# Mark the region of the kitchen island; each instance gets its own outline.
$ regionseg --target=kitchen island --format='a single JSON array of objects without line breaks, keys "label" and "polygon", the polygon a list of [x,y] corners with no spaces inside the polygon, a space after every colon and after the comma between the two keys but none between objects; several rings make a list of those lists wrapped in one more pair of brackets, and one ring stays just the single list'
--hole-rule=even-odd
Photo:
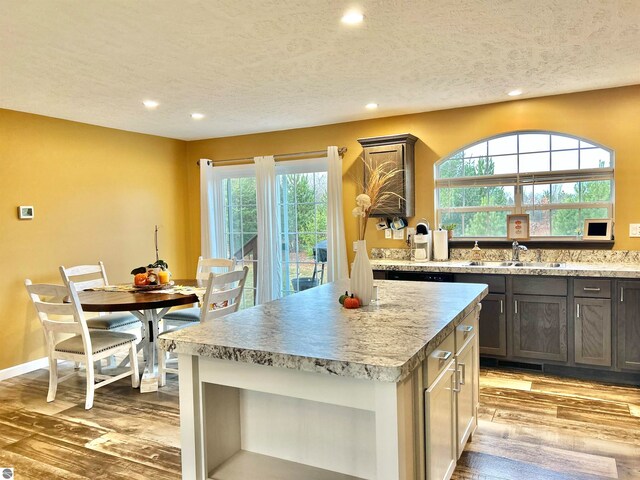
[{"label": "kitchen island", "polygon": [[347,311],[336,300],[348,287],[348,282],[331,283],[209,322],[163,335],[159,340],[160,348],[178,353],[183,477],[193,479],[292,478],[331,480],[362,478],[384,480],[447,478],[455,467],[455,462],[476,424],[478,363],[477,322],[481,299],[488,293],[486,285],[378,281],[379,300],[366,307]]}]

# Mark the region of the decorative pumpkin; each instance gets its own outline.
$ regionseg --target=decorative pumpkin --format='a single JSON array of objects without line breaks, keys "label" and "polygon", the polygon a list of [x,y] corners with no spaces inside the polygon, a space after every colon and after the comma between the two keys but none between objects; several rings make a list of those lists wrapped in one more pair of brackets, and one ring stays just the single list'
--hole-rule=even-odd
[{"label": "decorative pumpkin", "polygon": [[341,295],[339,298],[339,303],[342,305],[344,305],[344,302],[346,298],[348,298],[349,295],[347,291],[345,291],[345,294]]},{"label": "decorative pumpkin", "polygon": [[346,298],[345,299],[343,305],[345,308],[350,309],[355,309],[360,307],[360,303],[358,298],[354,297],[353,293],[351,296]]}]

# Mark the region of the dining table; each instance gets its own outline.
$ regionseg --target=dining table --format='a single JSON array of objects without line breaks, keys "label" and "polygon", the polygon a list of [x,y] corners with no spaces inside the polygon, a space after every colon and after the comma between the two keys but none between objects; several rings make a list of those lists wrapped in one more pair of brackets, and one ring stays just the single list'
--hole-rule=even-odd
[{"label": "dining table", "polygon": [[143,333],[143,345],[145,360],[144,382],[146,376],[157,383],[157,339],[159,332],[159,323],[169,310],[173,307],[199,303],[199,297],[204,293],[204,289],[196,279],[176,279],[172,284],[157,290],[138,288],[130,284],[122,285],[108,286],[96,289],[89,289],[78,292],[79,299],[84,312],[118,312],[129,311],[141,321]]}]

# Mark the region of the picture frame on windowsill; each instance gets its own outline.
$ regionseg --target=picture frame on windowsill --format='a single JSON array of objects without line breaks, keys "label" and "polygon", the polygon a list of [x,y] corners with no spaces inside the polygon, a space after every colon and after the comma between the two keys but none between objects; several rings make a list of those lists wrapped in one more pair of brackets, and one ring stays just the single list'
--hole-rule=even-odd
[{"label": "picture frame on windowsill", "polygon": [[530,240],[530,219],[529,214],[511,214],[507,216],[507,238],[510,240]]}]

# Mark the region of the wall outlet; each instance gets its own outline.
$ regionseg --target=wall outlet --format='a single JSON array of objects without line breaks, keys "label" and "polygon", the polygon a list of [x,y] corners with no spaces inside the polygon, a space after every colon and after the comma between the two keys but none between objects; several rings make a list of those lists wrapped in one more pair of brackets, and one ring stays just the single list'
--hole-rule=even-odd
[{"label": "wall outlet", "polygon": [[400,229],[402,230],[393,230],[393,239],[396,240],[403,240],[404,238],[404,229]]},{"label": "wall outlet", "polygon": [[390,229],[385,229],[385,239],[392,239],[392,230]]},{"label": "wall outlet", "polygon": [[629,236],[632,237],[640,237],[640,224],[630,224],[629,227]]}]

